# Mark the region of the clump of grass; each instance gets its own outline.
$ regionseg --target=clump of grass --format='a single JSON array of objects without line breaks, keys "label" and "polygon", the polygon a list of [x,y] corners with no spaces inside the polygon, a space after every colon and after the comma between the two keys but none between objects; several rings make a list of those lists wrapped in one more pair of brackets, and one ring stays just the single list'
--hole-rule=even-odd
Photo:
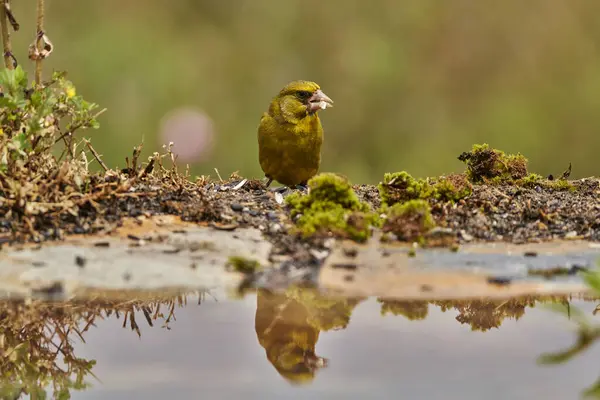
[{"label": "clump of grass", "polygon": [[314,235],[331,233],[358,241],[366,241],[370,235],[370,227],[377,224],[377,215],[371,212],[368,205],[360,201],[348,180],[336,174],[330,173],[321,173],[308,181],[308,194],[293,193],[286,197],[286,203],[290,210],[290,214],[302,235],[306,237]]},{"label": "clump of grass", "polygon": [[467,166],[466,174],[470,181],[474,183],[512,183],[516,180],[524,178],[528,175],[527,169],[528,161],[522,154],[505,154],[503,151],[491,148],[488,144],[483,144],[479,145],[473,145],[471,151],[462,153],[457,159],[464,162]]}]

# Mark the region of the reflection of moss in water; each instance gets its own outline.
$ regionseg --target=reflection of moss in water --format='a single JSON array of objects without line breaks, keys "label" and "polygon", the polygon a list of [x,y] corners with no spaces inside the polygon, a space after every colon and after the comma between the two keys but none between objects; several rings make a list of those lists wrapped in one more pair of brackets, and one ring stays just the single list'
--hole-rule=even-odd
[{"label": "reflection of moss in water", "polygon": [[509,318],[517,320],[523,316],[527,307],[534,308],[536,303],[557,302],[568,302],[567,296],[546,296],[542,297],[530,296],[515,298],[504,300],[473,300],[433,301],[432,304],[438,305],[443,312],[452,309],[458,310],[459,314],[456,318],[459,323],[470,325],[473,331],[480,331],[484,332],[493,328],[499,328],[504,320],[504,319]]},{"label": "reflection of moss in water", "polygon": [[505,319],[509,318],[517,320],[523,316],[527,307],[533,308],[539,303],[555,303],[568,304],[569,298],[565,296],[527,296],[503,300],[470,300],[424,301],[420,300],[402,301],[381,298],[377,299],[381,306],[381,316],[390,315],[403,316],[410,320],[422,320],[428,317],[428,304],[439,306],[442,312],[453,309],[459,312],[455,319],[460,323],[470,325],[473,331],[487,331],[493,328],[499,328]]},{"label": "reflection of moss in water", "polygon": [[422,320],[426,318],[428,314],[428,301],[399,301],[383,299],[376,299],[381,305],[381,315],[384,316],[389,313],[396,316],[401,315],[410,320]]},{"label": "reflection of moss in water", "polygon": [[257,290],[257,307],[255,321],[255,329],[260,344],[265,350],[268,359],[282,377],[292,384],[307,383],[312,381],[317,370],[327,365],[327,359],[317,355],[315,349],[320,332],[335,329],[343,329],[348,325],[352,310],[362,300],[330,297],[320,294],[316,290],[297,287],[291,287],[284,292],[276,293],[265,290]]},{"label": "reflection of moss in water", "polygon": [[141,335],[136,319],[136,314],[141,312],[149,325],[153,326],[157,319],[162,320],[166,328],[174,316],[175,307],[185,305],[186,299],[182,296],[167,296],[158,298],[154,296],[152,300],[133,300],[117,301],[98,298],[84,303],[47,303],[35,301],[29,304],[21,302],[0,302],[0,398],[17,398],[24,393],[33,397],[46,398],[46,390],[50,390],[55,398],[69,398],[71,391],[85,390],[90,385],[85,381],[88,375],[93,375],[92,370],[96,361],[79,358],[74,353],[73,340],[83,340],[86,331],[95,324],[96,319],[104,319],[114,314],[118,318],[123,317],[123,327],[131,329]]}]

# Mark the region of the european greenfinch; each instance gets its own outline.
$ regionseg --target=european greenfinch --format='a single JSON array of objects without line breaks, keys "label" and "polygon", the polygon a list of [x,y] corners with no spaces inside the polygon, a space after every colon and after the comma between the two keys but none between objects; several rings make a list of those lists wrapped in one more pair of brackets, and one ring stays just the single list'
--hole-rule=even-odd
[{"label": "european greenfinch", "polygon": [[323,129],[317,112],[333,106],[333,101],[321,91],[319,85],[313,82],[300,80],[289,83],[272,99],[268,111],[262,115],[258,129],[259,162],[267,180],[267,187],[275,180],[289,187],[300,185],[305,186],[308,180],[318,173],[321,160],[321,148],[323,141]]}]

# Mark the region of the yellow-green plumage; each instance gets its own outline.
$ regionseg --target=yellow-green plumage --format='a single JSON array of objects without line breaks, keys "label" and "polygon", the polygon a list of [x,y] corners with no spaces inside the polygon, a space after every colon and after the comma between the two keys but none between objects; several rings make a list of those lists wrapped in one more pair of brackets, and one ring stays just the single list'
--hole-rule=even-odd
[{"label": "yellow-green plumage", "polygon": [[277,181],[288,186],[293,186],[304,183],[318,172],[321,159],[321,148],[323,141],[323,129],[316,111],[332,105],[332,101],[322,92],[316,83],[307,81],[294,81],[285,86],[271,102],[268,112],[263,114],[258,130],[259,160],[262,169],[268,179]]}]

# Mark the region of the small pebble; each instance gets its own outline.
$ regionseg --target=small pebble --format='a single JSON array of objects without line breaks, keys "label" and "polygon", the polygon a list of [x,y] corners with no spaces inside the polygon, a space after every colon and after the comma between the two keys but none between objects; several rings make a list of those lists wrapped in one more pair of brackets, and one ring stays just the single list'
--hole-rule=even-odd
[{"label": "small pebble", "polygon": [[464,230],[459,231],[461,238],[467,242],[469,242],[473,240],[475,238],[471,235],[469,234]]},{"label": "small pebble", "polygon": [[537,257],[538,253],[534,251],[528,251],[524,252],[524,257]]},{"label": "small pebble", "polygon": [[250,210],[248,213],[252,216],[254,217],[259,215],[259,212],[255,210]]},{"label": "small pebble", "polygon": [[358,252],[359,251],[355,248],[344,248],[343,251],[345,256],[354,258],[355,257],[357,256]]},{"label": "small pebble", "polygon": [[163,250],[163,253],[166,254],[176,254],[180,252],[181,250],[181,248],[179,248],[175,247],[177,248],[167,249]]},{"label": "small pebble", "polygon": [[274,212],[271,211],[267,213],[267,218],[271,220],[279,220],[279,216]]},{"label": "small pebble", "polygon": [[344,269],[353,271],[357,269],[357,265],[352,263],[337,263],[332,265],[332,268],[337,269]]},{"label": "small pebble", "polygon": [[282,226],[279,224],[272,224],[270,228],[270,232],[275,233],[277,233],[281,231],[282,230]]},{"label": "small pebble", "polygon": [[336,241],[335,238],[329,238],[325,240],[323,244],[324,247],[330,249],[333,247]]},{"label": "small pebble", "polygon": [[319,261],[324,259],[329,255],[329,251],[325,250],[321,250],[311,249],[310,252],[313,257]]},{"label": "small pebble", "polygon": [[226,231],[232,231],[238,228],[239,225],[235,223],[229,224],[223,224],[214,222],[209,225],[214,228],[214,229]]},{"label": "small pebble", "polygon": [[48,285],[37,287],[32,289],[32,294],[36,295],[49,296],[51,297],[55,295],[64,294],[64,288],[62,282],[55,282]]},{"label": "small pebble", "polygon": [[498,285],[501,286],[505,286],[510,284],[512,280],[511,278],[499,277],[489,277],[487,280],[488,284]]},{"label": "small pebble", "polygon": [[83,256],[78,255],[76,256],[75,257],[75,263],[78,267],[82,268],[86,265],[87,261]]},{"label": "small pebble", "polygon": [[232,203],[230,206],[232,210],[236,212],[240,212],[243,211],[243,207],[244,208],[241,204],[237,203]]}]

